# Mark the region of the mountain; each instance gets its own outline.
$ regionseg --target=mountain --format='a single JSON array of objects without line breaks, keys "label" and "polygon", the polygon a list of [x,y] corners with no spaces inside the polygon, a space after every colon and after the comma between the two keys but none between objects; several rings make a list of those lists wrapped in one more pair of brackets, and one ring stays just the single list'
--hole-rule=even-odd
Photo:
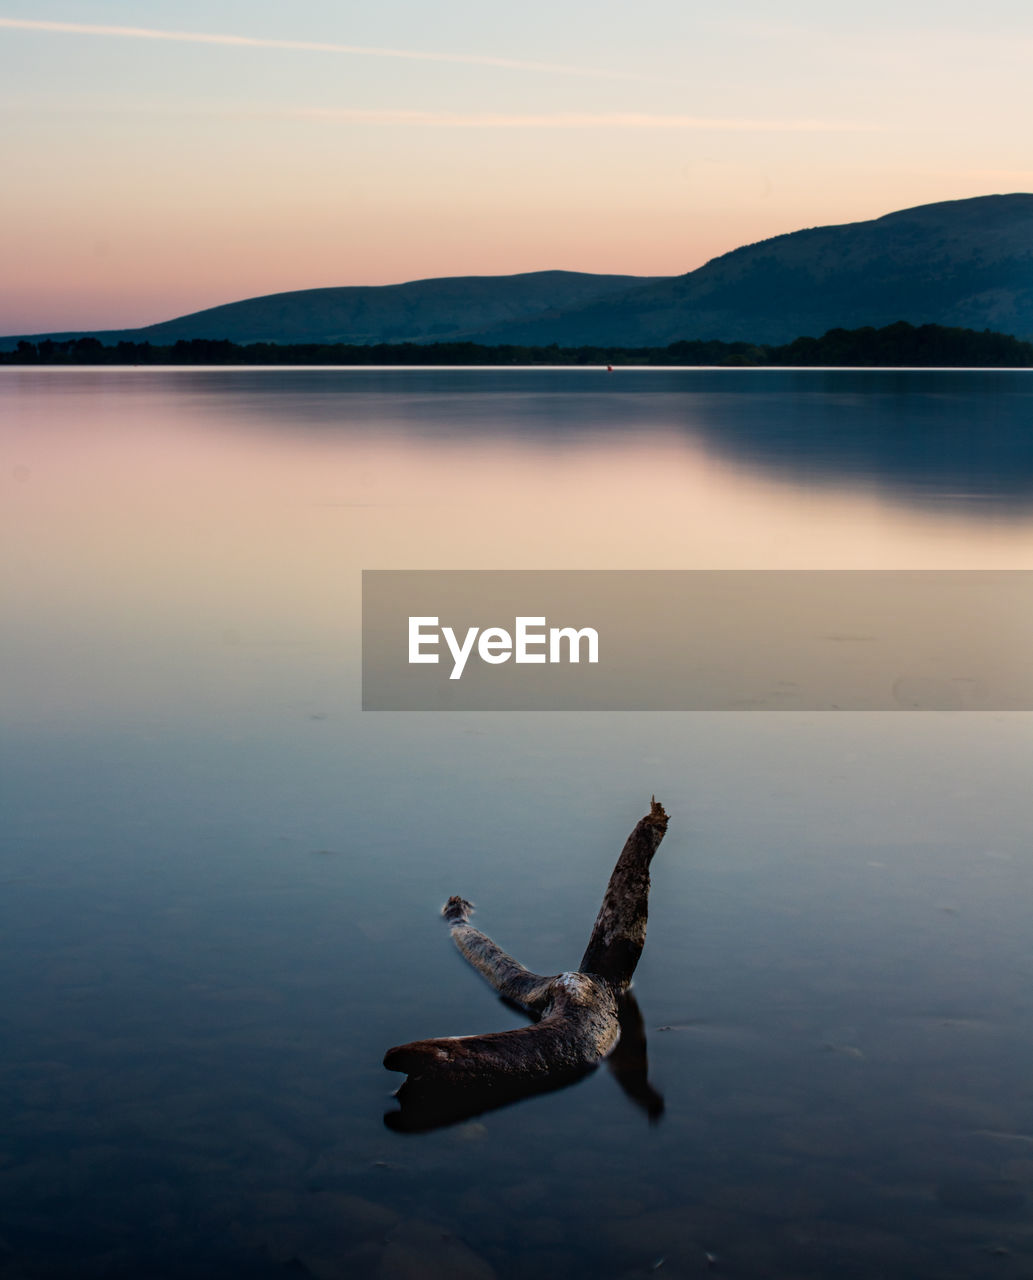
[{"label": "mountain", "polygon": [[[190,338],[228,339],[234,342],[329,343],[421,342],[463,340],[499,324],[542,320],[602,298],[655,282],[656,277],[591,274],[554,270],[506,276],[460,277],[422,280],[398,285],[324,288],[281,293],[234,302],[137,329],[34,335],[56,339],[92,336],[107,344],[128,341],[167,344]],[[17,344],[18,337],[0,340],[7,349]]]},{"label": "mountain", "polygon": [[938,203],[895,212],[870,221],[801,230],[736,249],[694,271],[572,309],[561,316],[499,325],[480,335],[480,341],[572,345],[662,345],[682,339],[715,339],[779,344],[803,335],[819,336],[831,328],[881,327],[899,320],[979,329],[988,328],[1022,337],[1033,336],[1033,194],[1009,194]]},{"label": "mountain", "polygon": [[[163,344],[194,338],[251,342],[360,344],[473,340],[485,344],[659,346],[682,340],[720,340],[778,345],[838,328],[882,327],[898,321],[996,331],[1033,338],[1033,194],[1008,194],[937,203],[896,212],[868,221],[800,230],[733,250],[682,276],[657,278],[550,271],[508,276],[429,279],[398,285],[315,289],[248,299],[134,330],[42,335],[57,338],[93,336],[110,345],[122,340]],[[0,339],[0,349],[15,347],[16,338]]]}]

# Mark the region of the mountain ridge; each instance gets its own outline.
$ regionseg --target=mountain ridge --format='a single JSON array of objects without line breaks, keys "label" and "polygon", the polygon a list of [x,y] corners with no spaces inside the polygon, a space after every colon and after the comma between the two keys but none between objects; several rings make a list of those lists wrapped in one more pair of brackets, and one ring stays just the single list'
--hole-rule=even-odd
[{"label": "mountain ridge", "polygon": [[94,337],[108,343],[196,339],[288,343],[381,343],[473,341],[483,344],[659,346],[679,341],[710,340],[779,344],[841,328],[883,327],[898,321],[1003,332],[1021,338],[1033,337],[1033,193],[1008,193],[918,205],[861,221],[803,228],[735,248],[680,276],[651,277],[548,271],[505,276],[440,277],[384,286],[345,286],[260,295],[141,328],[21,335],[0,339],[1,349],[12,349],[18,341]]},{"label": "mountain ridge", "polygon": [[710,340],[784,343],[803,335],[819,335],[833,328],[882,327],[900,320],[977,329],[990,328],[1022,337],[1033,335],[1033,194],[1013,193],[916,206],[870,220],[801,229],[739,247],[710,260],[694,271],[640,288],[620,312],[598,300],[545,323],[495,326],[481,341],[555,343],[566,345],[619,342],[635,346],[682,340]]},{"label": "mountain ridge", "polygon": [[332,286],[267,294],[220,305],[145,326],[114,330],[80,330],[2,338],[0,343],[9,348],[19,341],[62,340],[91,336],[109,344],[123,341],[167,343],[182,339],[228,339],[240,343],[268,341],[350,343],[465,340],[493,324],[558,314],[582,302],[654,282],[660,278],[548,270],[501,276],[434,277],[388,285]]}]

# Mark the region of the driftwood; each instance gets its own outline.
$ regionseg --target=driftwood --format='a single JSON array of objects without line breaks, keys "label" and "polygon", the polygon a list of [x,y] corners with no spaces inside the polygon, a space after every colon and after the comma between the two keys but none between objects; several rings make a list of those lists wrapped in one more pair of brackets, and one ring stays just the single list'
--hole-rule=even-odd
[{"label": "driftwood", "polygon": [[527,970],[468,922],[473,906],[463,898],[451,897],[442,910],[459,951],[507,1001],[537,1019],[531,1026],[494,1034],[427,1039],[389,1049],[383,1065],[409,1076],[397,1095],[411,1113],[407,1121],[396,1111],[387,1118],[394,1128],[426,1128],[487,1109],[521,1096],[563,1086],[585,1074],[614,1049],[623,1033],[622,1051],[610,1060],[619,1082],[653,1117],[662,1110],[662,1100],[647,1082],[643,1020],[628,990],[645,942],[651,861],[667,829],[668,816],[654,797],[649,814],[640,820],[629,836],[611,876],[590,940],[577,971],[542,977]]}]

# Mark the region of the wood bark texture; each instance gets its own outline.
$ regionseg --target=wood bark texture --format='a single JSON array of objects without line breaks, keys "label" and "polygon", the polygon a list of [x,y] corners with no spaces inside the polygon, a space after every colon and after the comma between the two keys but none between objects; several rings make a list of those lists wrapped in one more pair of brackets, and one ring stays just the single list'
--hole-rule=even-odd
[{"label": "wood bark texture", "polygon": [[438,1086],[507,1087],[572,1079],[590,1069],[614,1048],[620,1035],[619,1007],[642,952],[646,935],[651,861],[666,831],[669,817],[654,797],[649,813],[637,823],[626,842],[611,877],[579,970],[545,977],[529,971],[470,923],[472,904],[456,895],[448,900],[442,912],[458,950],[507,1002],[520,1007],[536,1020],[531,1026],[493,1034],[427,1039],[391,1048],[384,1058],[385,1067],[409,1075],[405,1087]]}]

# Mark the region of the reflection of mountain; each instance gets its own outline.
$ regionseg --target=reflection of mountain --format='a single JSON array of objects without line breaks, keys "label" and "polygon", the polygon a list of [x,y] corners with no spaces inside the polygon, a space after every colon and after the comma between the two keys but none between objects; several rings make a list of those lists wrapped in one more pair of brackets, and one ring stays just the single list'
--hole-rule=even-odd
[{"label": "reflection of mountain", "polygon": [[952,506],[973,514],[1000,515],[1003,507],[1027,508],[1033,500],[1033,383],[1022,373],[832,371],[790,374],[771,383],[771,413],[758,412],[746,396],[726,398],[693,421],[707,448],[744,466],[776,471],[789,478],[821,479],[848,486],[885,489],[914,505]]},{"label": "reflection of mountain", "polygon": [[222,416],[267,429],[389,434],[476,443],[499,437],[544,443],[591,444],[601,436],[680,432],[743,468],[778,472],[787,478],[886,490],[907,503],[947,505],[974,516],[1033,506],[1033,374],[1013,371],[803,370],[622,370],[612,375],[592,370],[376,370],[148,373],[195,397],[215,396]]}]

